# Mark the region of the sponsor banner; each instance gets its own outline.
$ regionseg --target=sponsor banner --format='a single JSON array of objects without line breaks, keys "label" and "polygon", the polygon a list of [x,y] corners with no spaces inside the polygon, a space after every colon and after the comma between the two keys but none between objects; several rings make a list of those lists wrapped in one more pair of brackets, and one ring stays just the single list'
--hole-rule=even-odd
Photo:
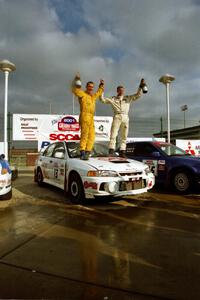
[{"label": "sponsor banner", "polygon": [[146,138],[140,137],[128,137],[127,139],[127,143],[130,142],[135,142],[139,141],[137,142],[141,141],[139,142],[144,141],[152,141],[165,142],[166,140],[165,138],[161,138],[147,137]]},{"label": "sponsor banner", "polygon": [[[28,114],[13,114],[13,140],[29,141],[33,141],[36,140],[37,142],[38,134],[38,128],[39,126],[42,121],[42,115]],[[41,119],[40,117],[41,115]]]},{"label": "sponsor banner", "polygon": [[[45,145],[46,146],[49,142],[58,141],[80,140],[80,136],[79,115],[47,115],[25,114],[13,114],[13,140],[30,141],[38,141],[38,149]],[[112,117],[94,116],[95,126],[96,140],[101,141],[105,141],[109,140],[112,120]]]},{"label": "sponsor banner", "polygon": [[0,154],[4,154],[4,143],[2,142],[0,142]]},{"label": "sponsor banner", "polygon": [[176,146],[184,150],[189,154],[200,157],[200,140],[176,140]]}]

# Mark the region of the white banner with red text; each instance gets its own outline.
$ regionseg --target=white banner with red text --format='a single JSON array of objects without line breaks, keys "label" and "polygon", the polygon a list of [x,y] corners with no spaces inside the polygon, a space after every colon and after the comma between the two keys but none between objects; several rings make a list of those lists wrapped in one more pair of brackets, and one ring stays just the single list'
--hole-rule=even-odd
[{"label": "white banner with red text", "polygon": [[176,146],[184,150],[189,154],[196,156],[199,156],[200,158],[200,140],[178,140],[177,138],[176,142]]},{"label": "white banner with red text", "polygon": [[[50,142],[57,141],[79,140],[80,136],[79,115],[60,115],[20,114],[13,114],[13,140],[30,141],[38,141],[38,151],[42,148],[47,146]],[[110,132],[112,120],[112,117],[96,116],[94,117],[95,123],[95,127],[96,141],[108,141],[110,137]]]}]

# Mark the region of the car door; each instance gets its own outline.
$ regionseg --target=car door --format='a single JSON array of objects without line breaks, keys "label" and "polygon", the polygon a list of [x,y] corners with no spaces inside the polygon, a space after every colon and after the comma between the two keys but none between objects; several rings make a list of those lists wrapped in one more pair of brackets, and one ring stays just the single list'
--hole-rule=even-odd
[{"label": "car door", "polygon": [[51,179],[54,185],[64,189],[65,173],[66,155],[66,150],[63,142],[57,142],[54,149],[52,156],[52,166]]},{"label": "car door", "polygon": [[146,143],[139,142],[137,143],[128,143],[127,146],[127,156],[133,159],[138,160],[147,164],[152,172],[156,176],[158,176],[158,161],[161,160],[161,155],[157,149],[150,143],[144,142]]},{"label": "car door", "polygon": [[44,181],[51,183],[52,173],[52,164],[53,162],[52,157],[55,146],[55,143],[51,144],[50,144],[45,150],[43,154],[40,158],[40,164],[42,171],[44,179]]}]

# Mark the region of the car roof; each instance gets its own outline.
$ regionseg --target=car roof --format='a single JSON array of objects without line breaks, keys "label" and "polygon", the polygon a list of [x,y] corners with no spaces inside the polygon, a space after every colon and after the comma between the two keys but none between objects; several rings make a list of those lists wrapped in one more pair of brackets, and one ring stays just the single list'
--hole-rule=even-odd
[{"label": "car roof", "polygon": [[133,141],[131,142],[126,143],[129,144],[142,144],[140,143],[145,144],[151,144],[161,146],[163,145],[164,146],[174,145],[166,142],[154,141]]}]

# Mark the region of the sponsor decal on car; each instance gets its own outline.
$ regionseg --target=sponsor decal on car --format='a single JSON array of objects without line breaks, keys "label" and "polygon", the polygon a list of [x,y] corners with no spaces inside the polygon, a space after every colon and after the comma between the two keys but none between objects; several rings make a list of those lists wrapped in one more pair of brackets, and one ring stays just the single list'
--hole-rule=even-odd
[{"label": "sponsor decal on car", "polygon": [[156,176],[158,175],[157,170],[158,172],[158,161],[156,160],[142,160],[142,162],[148,165],[152,173]]}]

